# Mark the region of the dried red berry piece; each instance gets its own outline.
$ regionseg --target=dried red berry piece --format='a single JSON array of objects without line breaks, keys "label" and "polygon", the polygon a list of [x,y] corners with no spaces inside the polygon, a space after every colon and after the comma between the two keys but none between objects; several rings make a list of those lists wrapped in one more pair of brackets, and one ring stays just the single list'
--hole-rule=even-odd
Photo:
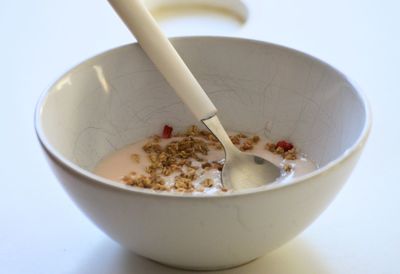
[{"label": "dried red berry piece", "polygon": [[294,147],[293,144],[284,140],[280,140],[282,141],[278,141],[276,144],[277,147],[281,147],[285,152],[290,150]]},{"label": "dried red berry piece", "polygon": [[173,128],[167,125],[165,125],[163,129],[162,138],[170,138],[172,134]]}]

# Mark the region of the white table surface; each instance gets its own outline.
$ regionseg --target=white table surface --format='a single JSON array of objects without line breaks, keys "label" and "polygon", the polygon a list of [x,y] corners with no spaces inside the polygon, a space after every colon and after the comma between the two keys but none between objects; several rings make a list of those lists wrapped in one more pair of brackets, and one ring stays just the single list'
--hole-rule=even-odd
[{"label": "white table surface", "polygon": [[[245,266],[215,273],[332,274],[400,274],[400,191],[399,160],[400,124],[398,120],[400,105],[400,1],[344,0],[329,1],[309,0],[247,0],[247,4],[251,7],[248,24],[241,29],[191,27],[187,25],[163,25],[169,35],[202,34],[210,33],[253,38],[285,45],[314,55],[336,66],[356,81],[369,97],[373,109],[374,123],[369,142],[359,163],[347,184],[330,207],[301,235],[277,250]],[[116,273],[189,273],[160,265],[130,253],[111,240],[85,218],[65,193],[49,169],[40,150],[33,130],[33,111],[37,98],[46,87],[68,68],[93,55],[119,45],[129,43],[134,40],[104,0],[66,1],[37,0],[33,1],[0,1],[0,71],[1,103],[0,114],[0,183],[0,273],[8,274],[21,273]]]}]

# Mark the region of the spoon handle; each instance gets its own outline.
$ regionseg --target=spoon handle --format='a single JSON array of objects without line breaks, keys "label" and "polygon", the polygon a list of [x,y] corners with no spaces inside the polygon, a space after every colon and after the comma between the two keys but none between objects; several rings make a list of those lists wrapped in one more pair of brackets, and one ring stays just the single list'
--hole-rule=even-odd
[{"label": "spoon handle", "polygon": [[195,116],[199,120],[207,119],[216,114],[217,110],[216,108],[179,55],[166,36],[162,32],[155,20],[145,6],[141,0],[108,0],[111,5],[135,37],[143,49],[176,93]]}]

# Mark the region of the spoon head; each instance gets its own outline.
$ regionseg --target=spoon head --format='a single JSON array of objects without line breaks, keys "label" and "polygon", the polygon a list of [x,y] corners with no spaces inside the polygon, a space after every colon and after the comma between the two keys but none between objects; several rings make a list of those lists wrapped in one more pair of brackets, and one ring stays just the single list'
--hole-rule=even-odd
[{"label": "spoon head", "polygon": [[213,133],[223,146],[225,151],[225,161],[222,173],[222,182],[225,187],[229,189],[233,189],[237,190],[242,189],[258,187],[275,181],[280,175],[280,169],[267,160],[254,155],[244,153],[237,149],[228,136],[217,116],[215,115],[202,121],[207,127]]},{"label": "spoon head", "polygon": [[222,181],[225,187],[236,190],[241,189],[252,188],[262,186],[274,182],[280,175],[280,169],[269,161],[257,156],[243,153],[234,157],[226,159],[222,172]]}]

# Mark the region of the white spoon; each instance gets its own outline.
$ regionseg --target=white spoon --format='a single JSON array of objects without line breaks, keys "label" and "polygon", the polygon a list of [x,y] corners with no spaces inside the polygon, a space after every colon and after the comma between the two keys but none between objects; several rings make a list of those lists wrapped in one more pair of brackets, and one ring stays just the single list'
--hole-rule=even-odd
[{"label": "white spoon", "polygon": [[225,152],[225,161],[222,173],[222,183],[227,188],[236,190],[261,186],[275,181],[280,175],[280,169],[267,160],[254,155],[244,153],[237,149],[230,139],[216,115],[217,110],[209,98],[167,38],[162,32],[155,20],[151,15],[141,0],[108,0],[114,9],[130,30],[137,39],[142,48],[177,94],[198,120],[202,121],[218,139],[223,145]]}]

